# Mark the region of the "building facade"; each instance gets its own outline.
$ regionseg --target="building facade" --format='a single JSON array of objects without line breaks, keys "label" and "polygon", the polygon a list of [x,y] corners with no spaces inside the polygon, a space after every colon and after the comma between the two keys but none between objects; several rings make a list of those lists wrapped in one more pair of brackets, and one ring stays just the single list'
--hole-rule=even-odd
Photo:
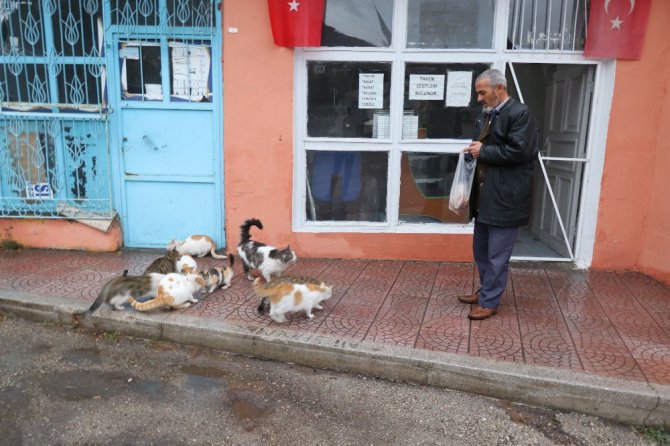
[{"label": "building facade", "polygon": [[491,66],[506,72],[511,95],[528,104],[543,128],[543,143],[537,168],[533,220],[523,231],[512,257],[519,260],[570,261],[581,267],[640,270],[670,283],[670,200],[664,199],[670,148],[660,129],[670,121],[668,48],[670,39],[662,26],[670,16],[670,5],[662,0],[653,0],[641,60],[592,59],[583,55],[590,4],[581,0],[367,0],[327,0],[320,47],[287,48],[274,45],[266,1],[141,0],[126,2],[83,2],[75,12],[68,2],[47,2],[30,13],[18,2],[3,2],[3,85],[1,234],[29,246],[99,249],[165,246],[171,239],[204,232],[230,247],[238,244],[240,223],[255,216],[265,225],[256,238],[272,245],[290,245],[303,257],[471,261],[472,224],[448,210],[448,196],[459,152],[471,140],[474,118],[480,110],[473,91],[474,77]]}]

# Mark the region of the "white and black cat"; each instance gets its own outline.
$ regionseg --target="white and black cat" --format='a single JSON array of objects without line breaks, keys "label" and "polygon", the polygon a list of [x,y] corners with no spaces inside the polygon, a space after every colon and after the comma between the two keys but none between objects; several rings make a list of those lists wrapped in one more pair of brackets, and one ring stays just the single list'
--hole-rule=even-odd
[{"label": "white and black cat", "polygon": [[84,314],[90,314],[104,303],[108,303],[116,310],[124,310],[124,304],[128,302],[131,297],[137,299],[143,297],[152,297],[156,296],[160,281],[164,276],[163,274],[151,273],[147,275],[137,276],[128,276],[126,269],[121,276],[116,276],[111,279],[104,285],[96,299]]},{"label": "white and black cat", "polygon": [[322,309],[321,302],[328,299],[332,296],[332,287],[317,279],[288,276],[274,277],[271,281],[267,282],[261,277],[255,278],[253,286],[254,290],[262,299],[258,308],[261,313],[269,301],[270,312],[269,316],[278,323],[286,322],[285,313],[290,312],[304,311],[308,318],[313,318],[312,309]]},{"label": "white and black cat", "polygon": [[262,230],[263,227],[261,221],[257,219],[254,218],[246,220],[240,227],[241,231],[241,239],[237,248],[239,256],[242,261],[245,274],[249,280],[254,280],[250,273],[250,269],[258,269],[261,273],[264,279],[269,282],[273,275],[278,275],[282,273],[290,263],[294,262],[298,259],[295,253],[288,245],[285,249],[280,249],[252,240],[250,236],[250,229],[252,225]]}]

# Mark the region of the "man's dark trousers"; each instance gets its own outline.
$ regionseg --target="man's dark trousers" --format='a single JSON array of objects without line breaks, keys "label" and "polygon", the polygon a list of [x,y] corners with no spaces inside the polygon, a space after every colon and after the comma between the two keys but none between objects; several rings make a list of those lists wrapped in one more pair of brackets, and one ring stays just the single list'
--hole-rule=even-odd
[{"label": "man's dark trousers", "polygon": [[507,285],[509,262],[518,233],[519,227],[503,227],[485,224],[475,221],[474,230],[473,249],[474,257],[480,276],[480,289],[478,305],[485,308],[497,308]]}]

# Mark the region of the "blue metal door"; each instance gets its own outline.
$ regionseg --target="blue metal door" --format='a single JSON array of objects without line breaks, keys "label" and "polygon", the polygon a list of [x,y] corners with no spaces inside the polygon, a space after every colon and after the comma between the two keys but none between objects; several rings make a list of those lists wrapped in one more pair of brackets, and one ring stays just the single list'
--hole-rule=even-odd
[{"label": "blue metal door", "polygon": [[172,239],[181,239],[193,234],[208,234],[221,246],[225,240],[223,230],[222,127],[222,87],[220,65],[221,37],[216,2],[212,0],[141,0],[129,1],[114,0],[105,3],[110,21],[105,31],[110,69],[110,102],[115,110],[111,157],[116,160],[118,187],[115,191],[124,231],[124,245],[132,247],[164,247]]}]

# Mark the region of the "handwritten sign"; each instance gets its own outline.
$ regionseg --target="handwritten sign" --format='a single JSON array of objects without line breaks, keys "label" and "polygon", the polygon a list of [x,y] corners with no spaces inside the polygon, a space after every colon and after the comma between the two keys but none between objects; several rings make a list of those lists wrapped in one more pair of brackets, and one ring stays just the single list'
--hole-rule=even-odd
[{"label": "handwritten sign", "polygon": [[414,75],[410,75],[409,84],[409,100],[442,100],[444,96],[444,91],[445,75],[437,75],[418,74]]},{"label": "handwritten sign", "polygon": [[448,73],[447,80],[446,107],[467,107],[470,105],[473,88],[472,85],[472,72],[468,71],[464,72],[453,71]]},{"label": "handwritten sign", "polygon": [[359,76],[359,84],[358,107],[360,109],[383,109],[383,87],[384,73],[361,73]]}]

